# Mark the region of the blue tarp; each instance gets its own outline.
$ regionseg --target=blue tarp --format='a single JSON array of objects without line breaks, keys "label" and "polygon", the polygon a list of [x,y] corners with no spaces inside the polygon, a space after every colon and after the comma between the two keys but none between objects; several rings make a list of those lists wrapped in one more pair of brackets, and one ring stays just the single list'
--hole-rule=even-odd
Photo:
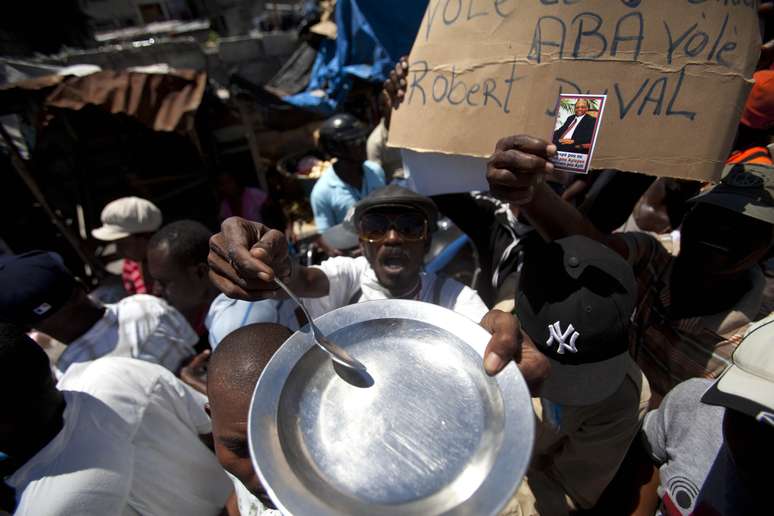
[{"label": "blue tarp", "polygon": [[[289,103],[328,114],[334,113],[352,88],[353,77],[375,82],[383,82],[399,58],[409,53],[427,5],[427,0],[337,0],[335,19],[337,26],[337,38],[335,42],[327,40],[322,43],[306,91],[283,98]],[[326,96],[312,95],[313,90],[322,90],[326,92]]]}]

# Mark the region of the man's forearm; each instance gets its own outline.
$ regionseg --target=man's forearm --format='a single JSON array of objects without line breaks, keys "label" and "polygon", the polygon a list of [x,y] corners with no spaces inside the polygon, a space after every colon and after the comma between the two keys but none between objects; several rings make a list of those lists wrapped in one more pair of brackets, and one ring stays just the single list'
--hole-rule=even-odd
[{"label": "man's forearm", "polygon": [[533,226],[547,242],[574,235],[581,235],[605,244],[626,257],[627,251],[624,244],[618,239],[602,233],[572,205],[564,201],[549,187],[544,182],[535,187],[532,201],[520,207],[532,226]]},{"label": "man's forearm", "polygon": [[535,187],[532,201],[522,206],[522,213],[527,217],[531,224],[547,242],[573,235],[583,235],[593,239],[601,241],[604,237],[575,207],[564,201],[544,182]]}]

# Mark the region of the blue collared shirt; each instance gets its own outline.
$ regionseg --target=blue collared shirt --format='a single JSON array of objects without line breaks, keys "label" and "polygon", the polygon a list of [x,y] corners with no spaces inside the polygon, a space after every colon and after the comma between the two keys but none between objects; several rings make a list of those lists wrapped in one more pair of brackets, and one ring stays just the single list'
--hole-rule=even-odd
[{"label": "blue collared shirt", "polygon": [[363,170],[363,180],[361,189],[359,190],[341,180],[337,175],[332,166],[325,170],[320,178],[316,183],[311,194],[311,203],[318,232],[322,233],[328,228],[341,223],[344,219],[349,208],[375,190],[385,186],[385,174],[380,165],[371,161],[364,161],[362,166]]}]

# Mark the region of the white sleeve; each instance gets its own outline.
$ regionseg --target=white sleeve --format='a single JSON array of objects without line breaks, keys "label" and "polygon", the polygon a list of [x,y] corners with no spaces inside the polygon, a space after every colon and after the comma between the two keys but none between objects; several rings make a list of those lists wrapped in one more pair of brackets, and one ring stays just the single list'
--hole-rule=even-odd
[{"label": "white sleeve", "polygon": [[136,298],[133,305],[121,306],[120,313],[121,318],[120,325],[122,336],[132,343],[133,350],[132,357],[161,365],[171,371],[176,372],[183,360],[195,354],[194,347],[199,338],[181,313],[161,299],[153,296],[138,295],[124,301]]},{"label": "white sleeve", "polygon": [[[69,474],[66,481],[48,477],[34,482],[22,492],[17,508],[13,514],[17,516],[38,516],[44,514],[48,516],[69,516],[73,515],[96,516],[126,514],[131,483],[131,469],[123,476],[111,471],[104,471],[95,474],[87,469]],[[76,486],[73,477],[84,476],[88,475],[89,485]],[[68,476],[63,475],[58,478],[64,478]]]},{"label": "white sleeve", "polygon": [[321,298],[313,298],[305,299],[305,303],[312,313],[312,317],[316,317],[334,309],[347,305],[352,297],[361,286],[361,276],[368,266],[366,258],[335,257],[324,261],[317,267],[324,272],[328,279],[329,285],[329,294]]},{"label": "white sleeve", "polygon": [[460,291],[455,301],[453,310],[458,313],[466,316],[475,322],[480,324],[480,322],[489,310],[476,291],[466,286],[464,286]]},{"label": "white sleeve", "polygon": [[212,431],[211,421],[204,409],[207,398],[184,383],[167,370],[159,375],[153,390],[153,394],[157,401],[173,411],[182,422],[194,432],[198,434],[206,434]]},{"label": "white sleeve", "polygon": [[61,435],[57,436],[54,455],[43,453],[32,458],[6,482],[15,489],[18,503],[15,514],[27,516],[51,515],[56,516],[84,515],[89,516],[114,515],[124,514],[128,503],[134,469],[135,446],[131,441],[122,416],[113,412],[113,408],[91,396],[73,392],[64,392],[68,406],[66,412],[70,418],[66,423],[70,438]]}]

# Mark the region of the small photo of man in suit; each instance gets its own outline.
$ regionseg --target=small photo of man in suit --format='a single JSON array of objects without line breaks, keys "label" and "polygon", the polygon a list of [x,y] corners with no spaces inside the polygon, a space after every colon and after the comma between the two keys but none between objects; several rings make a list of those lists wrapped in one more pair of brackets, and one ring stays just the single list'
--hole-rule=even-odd
[{"label": "small photo of man in suit", "polygon": [[553,143],[557,145],[558,151],[585,154],[589,153],[592,145],[595,127],[597,119],[591,115],[587,114],[590,108],[590,104],[588,100],[581,98],[575,102],[574,111],[574,115],[570,115],[560,127],[553,132]]}]

